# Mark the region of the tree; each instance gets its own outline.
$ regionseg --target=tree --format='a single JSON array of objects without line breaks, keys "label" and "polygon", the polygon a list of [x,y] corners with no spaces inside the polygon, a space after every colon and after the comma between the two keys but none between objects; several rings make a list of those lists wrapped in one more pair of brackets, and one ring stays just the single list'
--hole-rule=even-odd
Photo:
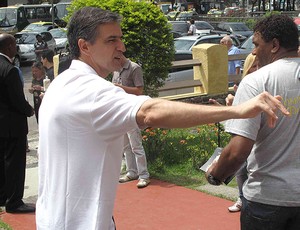
[{"label": "tree", "polygon": [[139,64],[140,64],[143,70],[145,87],[144,88],[144,93],[151,96],[158,96],[158,88],[164,85],[164,81],[167,77],[174,55],[174,47],[173,38],[170,25],[167,23],[167,19],[157,6],[148,2],[137,2],[130,0],[74,0],[71,5],[70,13],[68,17],[76,10],[86,6],[98,7],[116,12],[123,16],[123,19],[121,24],[123,33],[123,40],[126,46],[126,57]]}]

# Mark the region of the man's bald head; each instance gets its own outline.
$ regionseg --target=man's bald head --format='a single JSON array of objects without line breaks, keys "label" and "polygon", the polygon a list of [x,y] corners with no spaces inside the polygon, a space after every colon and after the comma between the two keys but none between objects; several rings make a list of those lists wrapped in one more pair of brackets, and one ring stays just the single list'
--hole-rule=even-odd
[{"label": "man's bald head", "polygon": [[2,33],[4,34],[0,34],[0,52],[6,55],[11,58],[13,58],[16,54],[16,42],[14,36],[10,34],[8,34]]},{"label": "man's bald head", "polygon": [[230,49],[233,43],[233,42],[232,38],[228,35],[225,36],[221,39],[220,44],[225,45],[226,45],[228,49]]}]

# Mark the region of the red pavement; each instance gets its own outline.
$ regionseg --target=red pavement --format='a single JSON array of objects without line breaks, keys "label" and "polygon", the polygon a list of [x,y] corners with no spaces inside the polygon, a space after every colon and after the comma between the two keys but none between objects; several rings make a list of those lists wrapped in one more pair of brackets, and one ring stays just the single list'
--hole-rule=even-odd
[{"label": "red pavement", "polygon": [[[116,199],[114,216],[118,230],[220,230],[239,230],[239,213],[228,213],[227,208],[233,202],[197,191],[178,186],[168,183],[152,179],[150,184],[147,188],[141,189],[136,189],[136,182],[131,182],[119,185]],[[0,218],[7,223],[15,230],[35,230],[35,214],[13,214],[1,213]]]}]

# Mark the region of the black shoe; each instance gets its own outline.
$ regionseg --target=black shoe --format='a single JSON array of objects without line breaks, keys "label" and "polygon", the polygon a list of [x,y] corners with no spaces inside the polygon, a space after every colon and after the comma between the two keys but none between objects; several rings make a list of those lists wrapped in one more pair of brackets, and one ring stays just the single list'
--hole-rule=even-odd
[{"label": "black shoe", "polygon": [[22,205],[15,209],[6,209],[6,212],[9,213],[28,213],[35,212],[35,207],[30,206],[26,204],[22,204]]}]

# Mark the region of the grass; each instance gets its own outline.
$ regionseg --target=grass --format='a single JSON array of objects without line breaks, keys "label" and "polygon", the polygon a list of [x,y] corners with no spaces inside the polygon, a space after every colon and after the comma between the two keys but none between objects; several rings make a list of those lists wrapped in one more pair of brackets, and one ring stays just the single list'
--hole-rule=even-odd
[{"label": "grass", "polygon": [[[198,169],[207,161],[217,146],[224,146],[230,141],[230,135],[224,132],[224,127],[220,124],[210,124],[188,129],[158,129],[148,128],[143,133],[143,145],[146,152],[149,170],[152,177],[158,178],[158,179],[194,189],[195,188],[207,184],[204,173]],[[231,182],[229,186],[236,187],[236,183]]]},{"label": "grass", "polygon": [[0,230],[13,230],[9,225],[5,223],[0,219]]},{"label": "grass", "polygon": [[[196,188],[202,185],[208,184],[208,183],[203,172],[190,167],[188,164],[166,165],[163,166],[158,168],[156,164],[151,164],[151,162],[148,166],[151,177],[174,184],[192,189],[198,189]],[[234,179],[226,186],[229,186],[235,188],[237,187],[237,184],[235,179]]]}]

